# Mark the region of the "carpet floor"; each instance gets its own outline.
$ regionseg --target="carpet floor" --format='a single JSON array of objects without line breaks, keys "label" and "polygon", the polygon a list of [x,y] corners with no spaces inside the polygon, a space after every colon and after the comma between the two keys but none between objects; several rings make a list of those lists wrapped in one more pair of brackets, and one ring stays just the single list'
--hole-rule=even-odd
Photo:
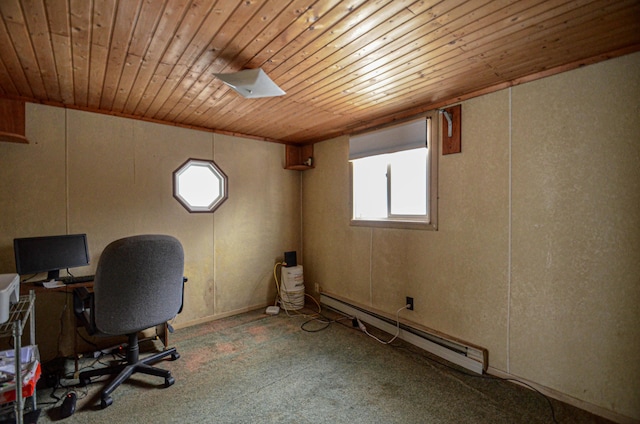
[{"label": "carpet floor", "polygon": [[[137,374],[113,392],[113,404],[104,410],[100,408],[100,390],[107,380],[101,377],[85,387],[79,387],[77,379],[61,379],[58,387],[38,390],[38,401],[41,411],[38,423],[52,422],[105,424],[128,423],[402,423],[604,423],[608,421],[510,382],[465,372],[401,341],[384,346],[353,327],[350,320],[322,323],[297,314],[270,316],[259,310],[179,330],[171,336],[171,344],[177,347],[181,356],[177,361],[163,360],[157,366],[171,370],[176,383],[165,389],[163,378]],[[78,398],[75,414],[65,419],[60,418],[61,398],[72,390]],[[109,355],[99,359],[82,359],[83,369],[102,366],[114,358]],[[73,362],[68,359],[63,366],[72,370]],[[326,312],[333,320],[340,316]],[[390,336],[378,333],[381,338]]]}]

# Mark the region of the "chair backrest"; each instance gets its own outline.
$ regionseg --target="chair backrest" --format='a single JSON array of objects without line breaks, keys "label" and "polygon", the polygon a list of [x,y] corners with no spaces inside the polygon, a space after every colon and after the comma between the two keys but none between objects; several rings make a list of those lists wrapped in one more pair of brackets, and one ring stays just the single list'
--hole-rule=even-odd
[{"label": "chair backrest", "polygon": [[165,235],[138,235],[114,241],[107,246],[100,257],[96,271],[94,283],[94,302],[95,325],[101,333],[117,335],[134,333],[163,323],[173,318],[178,312],[182,304],[182,295],[184,268],[184,253],[181,243],[173,237]]}]

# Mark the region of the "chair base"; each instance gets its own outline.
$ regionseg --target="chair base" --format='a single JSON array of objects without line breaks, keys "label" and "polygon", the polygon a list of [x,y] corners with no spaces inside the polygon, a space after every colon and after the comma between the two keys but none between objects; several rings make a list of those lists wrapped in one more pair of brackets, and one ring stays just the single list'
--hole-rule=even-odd
[{"label": "chair base", "polygon": [[[90,383],[91,377],[118,374],[102,391],[101,396],[101,406],[103,409],[112,404],[113,400],[110,395],[114,390],[135,373],[141,373],[165,378],[164,387],[168,387],[174,384],[175,380],[172,376],[170,371],[150,366],[170,355],[173,361],[181,357],[175,348],[171,348],[142,359],[137,359],[137,342],[134,348],[128,347],[128,358],[126,362],[115,366],[85,371],[79,374],[80,385],[85,386]],[[135,349],[135,353],[131,355],[131,349]]]}]

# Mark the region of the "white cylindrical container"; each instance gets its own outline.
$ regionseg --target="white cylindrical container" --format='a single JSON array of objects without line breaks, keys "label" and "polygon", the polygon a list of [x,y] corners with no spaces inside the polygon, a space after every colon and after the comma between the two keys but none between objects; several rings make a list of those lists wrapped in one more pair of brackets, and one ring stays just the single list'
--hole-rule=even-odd
[{"label": "white cylindrical container", "polygon": [[302,309],[304,305],[305,290],[304,285],[303,268],[301,264],[294,267],[283,267],[281,270],[281,286],[280,290],[281,306],[286,310],[295,310]]},{"label": "white cylindrical container", "polygon": [[282,289],[287,291],[291,291],[298,290],[303,287],[304,289],[303,265],[298,265],[293,267],[283,267],[281,270]]},{"label": "white cylindrical container", "polygon": [[286,310],[298,310],[304,308],[304,300],[305,292],[304,287],[298,290],[292,291],[281,290],[281,307]]}]

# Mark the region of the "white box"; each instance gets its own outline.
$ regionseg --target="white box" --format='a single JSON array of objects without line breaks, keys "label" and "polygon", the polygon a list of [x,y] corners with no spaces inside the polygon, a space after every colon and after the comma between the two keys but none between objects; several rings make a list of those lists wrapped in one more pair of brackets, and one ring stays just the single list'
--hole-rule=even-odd
[{"label": "white box", "polygon": [[4,323],[8,320],[10,311],[11,305],[18,303],[19,300],[20,284],[19,274],[0,274],[0,324]]}]

